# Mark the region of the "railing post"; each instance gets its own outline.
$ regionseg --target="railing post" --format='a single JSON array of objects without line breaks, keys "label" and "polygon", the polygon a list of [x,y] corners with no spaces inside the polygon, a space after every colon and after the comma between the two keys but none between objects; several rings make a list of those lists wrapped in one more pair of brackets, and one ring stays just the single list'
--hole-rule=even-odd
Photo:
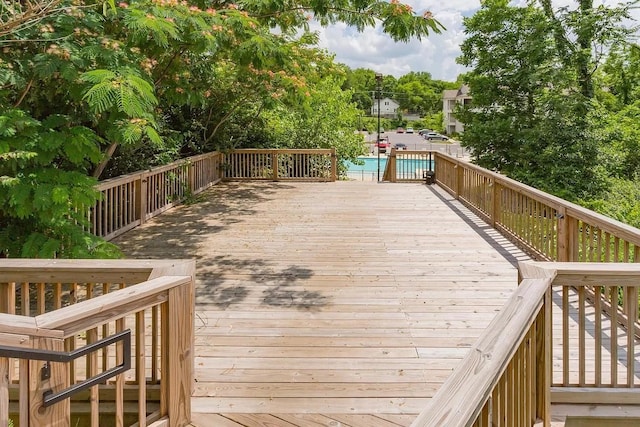
[{"label": "railing post", "polygon": [[337,180],[337,160],[336,151],[335,147],[331,149],[331,181],[334,182]]},{"label": "railing post", "polygon": [[164,352],[162,378],[161,411],[166,411],[165,415],[169,416],[169,427],[182,426],[188,423],[191,418],[191,404],[190,399],[193,389],[194,341],[194,296],[191,281],[190,285],[185,285],[169,290],[169,299],[162,307],[162,335],[164,342]]},{"label": "railing post", "polygon": [[397,149],[395,148],[391,148],[390,154],[389,154],[387,162],[388,177],[390,182],[394,183],[397,182],[396,164],[397,154]]},{"label": "railing post", "polygon": [[536,322],[537,327],[536,332],[536,341],[537,345],[536,350],[536,407],[535,409],[537,417],[543,420],[543,427],[549,427],[551,418],[550,405],[550,395],[552,371],[551,351],[552,341],[552,310],[553,304],[550,284],[544,297],[544,304]]},{"label": "railing post", "polygon": [[491,226],[496,229],[496,224],[500,223],[501,207],[501,199],[500,184],[493,177],[492,182],[492,191],[491,210],[490,212]]},{"label": "railing post", "polygon": [[[46,362],[35,360],[29,360],[29,427],[70,427],[70,400],[66,399],[63,401],[47,407],[43,407],[43,397],[44,393],[50,390],[54,391],[58,389],[63,389],[68,387],[69,378],[67,364],[59,363]],[[46,338],[37,338],[32,340],[32,348],[51,350],[60,352],[64,351],[64,343],[62,340]]]},{"label": "railing post", "polygon": [[0,357],[0,426],[9,426],[9,394],[8,390],[9,384],[9,358]]},{"label": "railing post", "polygon": [[146,214],[147,208],[146,204],[147,198],[147,176],[145,173],[141,173],[135,183],[136,205],[136,215],[140,221],[140,225],[146,222]]},{"label": "railing post", "polygon": [[272,177],[274,181],[278,181],[279,174],[278,167],[278,150],[270,150],[272,163],[272,173],[273,173]]},{"label": "railing post", "polygon": [[188,168],[188,188],[185,194],[195,194],[196,190],[196,170],[195,170],[197,162],[192,162],[194,161],[189,160],[187,164]]},{"label": "railing post", "polygon": [[0,283],[0,313],[15,314],[15,300],[16,294],[15,283]]},{"label": "railing post", "polygon": [[455,180],[455,189],[454,187],[455,195],[456,199],[459,199],[463,189],[464,182],[464,169],[459,163],[454,166]]},{"label": "railing post", "polygon": [[577,261],[577,238],[578,234],[577,225],[577,220],[567,214],[566,209],[567,208],[561,207],[557,209],[558,224],[557,243],[557,261],[562,262],[570,262]]}]

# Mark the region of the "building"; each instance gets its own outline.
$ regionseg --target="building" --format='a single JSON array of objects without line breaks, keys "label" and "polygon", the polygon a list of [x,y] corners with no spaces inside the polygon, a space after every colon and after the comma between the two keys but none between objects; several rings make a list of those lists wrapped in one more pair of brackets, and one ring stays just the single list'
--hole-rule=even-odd
[{"label": "building", "polygon": [[[380,116],[387,118],[396,118],[399,110],[399,104],[393,100],[389,98],[381,98],[380,101]],[[378,102],[375,98],[371,110],[371,115],[377,117],[378,113]]]},{"label": "building", "polygon": [[470,103],[472,98],[469,91],[469,87],[466,85],[462,85],[459,89],[447,90],[443,91],[443,106],[444,126],[446,134],[461,133],[464,131],[464,127],[462,123],[456,119],[454,113],[456,106],[460,104],[467,105]]}]

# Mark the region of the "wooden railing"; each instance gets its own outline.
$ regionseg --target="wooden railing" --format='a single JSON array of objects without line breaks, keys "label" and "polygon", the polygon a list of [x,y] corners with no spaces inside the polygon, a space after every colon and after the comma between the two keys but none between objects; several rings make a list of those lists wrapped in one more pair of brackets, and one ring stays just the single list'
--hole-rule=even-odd
[{"label": "wooden railing", "polygon": [[525,185],[501,175],[439,152],[434,152],[437,183],[474,211],[478,215],[537,260],[569,262],[640,262],[640,230],[559,198]]},{"label": "wooden railing", "polygon": [[201,192],[220,181],[222,177],[221,167],[223,160],[222,153],[215,152],[191,157],[171,164],[103,181],[98,184],[97,190],[101,192],[101,198],[90,211],[91,233],[109,240],[139,225],[183,201],[187,197]]},{"label": "wooden railing", "polygon": [[97,375],[123,362],[124,349],[120,343],[85,355],[73,362],[63,363],[0,357],[0,425],[7,426],[9,414],[17,426],[121,425],[156,426],[184,426],[190,421],[190,398],[193,386],[194,304],[194,261],[154,261],[24,260],[0,260],[0,346],[40,350],[73,351],[127,329],[132,331],[131,369],[105,384],[94,386],[58,403],[44,407],[44,393],[57,393]]},{"label": "wooden railing", "polygon": [[629,404],[640,405],[640,360],[637,355],[640,343],[640,325],[638,321],[640,280],[640,264],[564,263],[526,263],[521,265],[521,274],[525,277],[554,277],[553,283],[554,291],[553,317],[562,328],[553,336],[552,356],[558,367],[553,369],[551,400],[556,403],[613,404]]},{"label": "wooden railing", "polygon": [[434,152],[428,151],[415,151],[399,150],[392,148],[387,161],[383,177],[383,181],[398,182],[416,182],[425,180],[425,173],[433,170],[435,157]]},{"label": "wooden railing", "polygon": [[336,181],[337,167],[335,149],[284,150],[241,149],[225,154],[224,165],[225,179],[234,180],[275,180]]},{"label": "wooden railing", "polygon": [[222,180],[291,180],[314,181],[335,181],[337,168],[335,150],[268,150],[237,150],[226,153],[215,152],[191,157],[163,166],[103,181],[98,184],[97,189],[101,194],[101,198],[90,211],[89,218],[92,233],[105,239],[110,240],[174,206],[214,185]]},{"label": "wooden railing", "polygon": [[[521,285],[460,364],[412,425],[437,427],[478,426],[530,427],[540,419],[545,427],[550,425],[550,403],[573,403],[597,405],[640,404],[640,362],[636,355],[640,341],[638,320],[638,291],[640,287],[640,264],[568,263],[522,263],[520,267]],[[604,309],[602,294],[617,295],[620,288],[626,297],[624,307],[611,305],[608,310]],[[556,317],[560,317],[561,333],[553,329]]]}]

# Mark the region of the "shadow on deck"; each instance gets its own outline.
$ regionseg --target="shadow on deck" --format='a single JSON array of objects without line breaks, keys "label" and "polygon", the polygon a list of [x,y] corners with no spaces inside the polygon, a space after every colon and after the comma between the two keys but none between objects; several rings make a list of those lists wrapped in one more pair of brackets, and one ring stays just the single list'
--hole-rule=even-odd
[{"label": "shadow on deck", "polygon": [[358,426],[409,425],[452,371],[517,286],[516,262],[528,257],[438,187],[410,184],[381,184],[354,182],[332,183],[231,183],[216,186],[199,197],[196,203],[175,209],[115,240],[130,258],[173,258],[192,257],[197,260],[196,343],[196,388],[192,403],[195,426],[254,425],[341,425]]}]

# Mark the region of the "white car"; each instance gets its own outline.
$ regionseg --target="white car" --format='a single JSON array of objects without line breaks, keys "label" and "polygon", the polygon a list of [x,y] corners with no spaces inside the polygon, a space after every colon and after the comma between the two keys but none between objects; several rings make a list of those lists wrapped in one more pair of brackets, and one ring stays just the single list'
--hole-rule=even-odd
[{"label": "white car", "polygon": [[408,134],[412,134],[414,133],[414,129],[412,127],[408,127],[407,129],[406,127],[406,133]]},{"label": "white car", "polygon": [[424,138],[427,140],[438,140],[447,141],[449,138],[445,136],[438,133],[432,132],[430,132],[426,134],[425,133]]}]

